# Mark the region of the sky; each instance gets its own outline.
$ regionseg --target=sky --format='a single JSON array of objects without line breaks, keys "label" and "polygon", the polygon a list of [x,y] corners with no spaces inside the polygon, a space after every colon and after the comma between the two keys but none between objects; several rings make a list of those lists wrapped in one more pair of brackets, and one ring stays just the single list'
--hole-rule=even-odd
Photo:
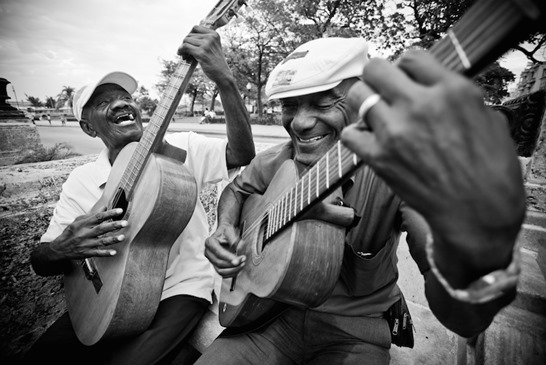
[{"label": "sky", "polygon": [[[159,98],[154,86],[160,79],[161,59],[175,60],[178,48],[193,26],[205,17],[218,0],[0,0],[0,77],[9,80],[7,90],[10,101],[26,100],[26,95],[37,97],[44,102],[48,96],[56,97],[66,85],[77,89],[111,71],[124,71],[134,76],[140,84],[150,91],[152,97]],[[517,52],[501,61],[501,65],[511,70],[519,77],[527,62],[521,53]]]},{"label": "sky", "polygon": [[178,48],[193,26],[201,21],[219,0],[0,0],[0,78],[8,79],[7,91],[11,101],[15,100],[14,89],[18,100],[26,100],[26,95],[38,97],[45,102],[47,96],[56,97],[66,85],[77,89],[111,71],[124,71],[134,76],[141,86],[145,86],[153,94],[153,87],[160,79],[161,59],[175,60]]}]

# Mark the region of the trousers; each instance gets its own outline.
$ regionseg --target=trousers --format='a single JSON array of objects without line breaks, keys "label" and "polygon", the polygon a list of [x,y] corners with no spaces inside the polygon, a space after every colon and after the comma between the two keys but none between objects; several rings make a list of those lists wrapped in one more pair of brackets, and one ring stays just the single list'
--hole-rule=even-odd
[{"label": "trousers", "polygon": [[149,365],[154,364],[163,365],[170,364],[183,348],[189,336],[204,314],[209,304],[207,300],[187,295],[177,295],[161,301],[151,324],[146,331],[134,337],[87,346],[80,343],[72,327],[68,313],[65,313],[55,322],[44,333],[32,346],[23,360],[23,364],[37,364],[42,363],[63,364],[84,364]]},{"label": "trousers", "polygon": [[290,308],[269,324],[253,332],[228,337],[220,335],[197,361],[196,365],[216,364],[220,365],[237,364],[270,365],[307,364],[319,365],[344,364],[359,364],[388,365],[390,361],[389,351],[391,344],[391,337],[387,321],[382,318],[343,316],[306,309]]}]

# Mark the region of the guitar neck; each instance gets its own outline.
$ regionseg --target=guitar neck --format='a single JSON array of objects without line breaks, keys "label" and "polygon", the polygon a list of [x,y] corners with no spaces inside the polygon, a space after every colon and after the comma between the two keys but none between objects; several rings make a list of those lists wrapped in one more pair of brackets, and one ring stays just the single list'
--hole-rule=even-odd
[{"label": "guitar neck", "polygon": [[143,168],[151,154],[159,149],[162,143],[169,124],[183,95],[197,65],[197,61],[190,62],[182,61],[170,79],[160,101],[155,110],[151,119],[140,140],[122,177],[120,185],[122,189],[126,192],[127,196],[131,197],[136,183],[142,172]]},{"label": "guitar neck", "polygon": [[536,27],[539,18],[543,17],[544,5],[543,3],[540,10],[533,0],[482,0],[476,2],[456,24],[447,31],[447,35],[432,46],[429,50],[446,68],[469,77],[475,76],[485,67],[500,57],[511,47],[516,45]]},{"label": "guitar neck", "polygon": [[[543,17],[544,5],[539,10],[531,0],[524,1],[508,0],[482,0],[473,5],[455,26],[448,30],[447,35],[433,46],[429,51],[448,69],[469,76],[476,74],[531,32],[539,18]],[[303,175],[299,181],[277,200],[265,214],[264,238],[267,240],[271,238],[317,203],[330,194],[352,175],[364,162],[338,141],[318,162]]]}]

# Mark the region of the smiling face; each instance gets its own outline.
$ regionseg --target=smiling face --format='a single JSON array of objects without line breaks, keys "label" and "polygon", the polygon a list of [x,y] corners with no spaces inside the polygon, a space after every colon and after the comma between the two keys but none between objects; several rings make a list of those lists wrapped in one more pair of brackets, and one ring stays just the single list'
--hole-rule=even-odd
[{"label": "smiling face", "polygon": [[343,81],[331,90],[289,98],[280,99],[282,107],[282,119],[283,125],[291,137],[295,152],[294,160],[309,165],[315,162],[321,157],[339,140],[342,129],[353,121],[356,116],[354,112],[348,110],[345,97],[349,87],[358,79],[354,78]]},{"label": "smiling face", "polygon": [[131,142],[140,140],[143,130],[139,109],[129,93],[117,84],[106,84],[98,86],[85,106],[82,113],[82,120],[80,124],[85,133],[93,137],[99,136],[109,150],[111,162],[113,161],[121,149]]}]

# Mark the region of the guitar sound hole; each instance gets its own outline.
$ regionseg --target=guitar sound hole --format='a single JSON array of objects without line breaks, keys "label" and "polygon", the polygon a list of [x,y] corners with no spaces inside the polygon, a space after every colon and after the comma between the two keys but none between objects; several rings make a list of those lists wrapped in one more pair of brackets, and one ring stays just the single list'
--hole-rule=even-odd
[{"label": "guitar sound hole", "polygon": [[122,208],[124,214],[113,218],[113,220],[121,220],[125,215],[127,211],[128,205],[129,204],[126,198],[126,196],[125,192],[122,188],[118,188],[118,190],[115,195],[113,200],[112,209],[117,208]]}]

